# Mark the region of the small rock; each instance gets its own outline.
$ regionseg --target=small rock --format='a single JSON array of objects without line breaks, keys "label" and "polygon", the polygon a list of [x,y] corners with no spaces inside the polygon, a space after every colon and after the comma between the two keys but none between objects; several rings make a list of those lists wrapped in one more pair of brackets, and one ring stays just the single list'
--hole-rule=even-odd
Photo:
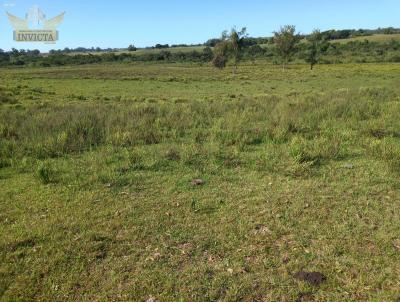
[{"label": "small rock", "polygon": [[216,260],[214,256],[211,255],[207,257],[209,258],[207,259],[209,263],[214,263]]},{"label": "small rock", "polygon": [[227,271],[228,273],[232,275],[234,271],[232,270],[234,269],[229,268]]},{"label": "small rock", "polygon": [[204,180],[200,179],[193,179],[191,183],[193,186],[199,186],[204,185],[205,181],[204,183]]},{"label": "small rock", "polygon": [[286,253],[285,253],[282,258],[282,262],[285,264],[288,264],[290,262],[290,258],[288,254]]},{"label": "small rock", "polygon": [[393,245],[396,249],[400,251],[400,239],[396,239],[395,241],[394,239]]},{"label": "small rock", "polygon": [[161,258],[161,254],[159,253],[155,253],[153,256],[154,259],[157,260]]},{"label": "small rock", "polygon": [[146,261],[152,261],[152,262],[160,260],[162,257],[162,255],[161,254],[157,252],[158,253],[156,253],[153,255],[146,258]]},{"label": "small rock", "polygon": [[256,235],[262,235],[271,234],[271,232],[269,228],[267,226],[263,225],[256,225],[256,226],[253,232]]},{"label": "small rock", "polygon": [[342,166],[344,169],[354,169],[355,167],[355,165],[350,163],[347,163]]},{"label": "small rock", "polygon": [[310,285],[314,286],[318,286],[326,281],[326,276],[319,272],[310,272],[300,271],[294,275],[294,278],[299,280],[302,281],[308,282]]},{"label": "small rock", "polygon": [[145,301],[148,302],[155,302],[155,298],[151,296]]}]

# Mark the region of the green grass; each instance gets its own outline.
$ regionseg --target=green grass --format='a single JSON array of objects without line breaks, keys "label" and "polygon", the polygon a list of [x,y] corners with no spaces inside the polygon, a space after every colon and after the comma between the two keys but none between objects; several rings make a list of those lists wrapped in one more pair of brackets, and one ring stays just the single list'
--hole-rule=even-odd
[{"label": "green grass", "polygon": [[373,35],[367,36],[362,36],[345,39],[334,40],[331,42],[340,43],[347,43],[353,41],[363,41],[367,40],[371,42],[377,42],[381,43],[385,42],[389,42],[393,40],[397,41],[400,40],[400,34],[377,34]]},{"label": "green grass", "polygon": [[[371,42],[375,42],[384,43],[389,42],[393,40],[397,41],[400,40],[400,34],[374,34],[374,35],[354,37],[345,39],[331,40],[330,43],[346,43],[354,41],[363,41],[367,40]],[[187,47],[174,47],[162,49],[149,49],[143,48],[136,51],[132,52],[126,50],[122,50],[114,52],[116,54],[128,53],[131,54],[137,54],[139,55],[147,53],[159,53],[163,51],[168,51],[173,53],[176,52],[188,52],[197,51],[201,52],[206,46],[189,46]],[[103,54],[106,52],[86,52],[84,53],[74,52],[70,55],[85,54],[92,54],[94,55]],[[269,47],[269,44],[261,44],[262,47]],[[301,41],[306,43],[306,40]]]},{"label": "green grass", "polygon": [[[259,62],[240,66],[238,75],[234,78],[230,69],[218,71],[202,65],[164,64],[99,65],[77,67],[1,70],[0,106],[0,296],[2,301],[145,301],[151,297],[158,301],[295,301],[303,296],[315,301],[396,301],[400,296],[398,280],[400,255],[399,183],[400,169],[400,89],[398,84],[399,64],[321,65],[312,72],[305,65],[295,65],[283,73],[279,67]],[[322,272],[328,280],[317,288],[293,278],[295,273],[302,270]],[[204,179],[204,185],[193,186],[192,179]]]}]

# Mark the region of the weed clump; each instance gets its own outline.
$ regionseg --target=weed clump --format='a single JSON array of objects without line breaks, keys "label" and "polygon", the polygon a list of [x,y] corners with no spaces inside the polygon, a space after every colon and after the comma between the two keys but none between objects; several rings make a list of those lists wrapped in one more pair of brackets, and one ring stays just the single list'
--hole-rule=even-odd
[{"label": "weed clump", "polygon": [[304,164],[308,163],[312,166],[318,164],[320,160],[320,157],[313,152],[312,148],[311,143],[307,141],[300,137],[295,137],[292,141],[289,147],[289,153],[292,158],[295,162],[297,164]]},{"label": "weed clump", "polygon": [[144,159],[144,155],[140,152],[136,150],[129,154],[129,165],[132,170],[143,170],[145,167]]},{"label": "weed clump", "polygon": [[386,137],[382,139],[374,139],[367,145],[366,150],[369,155],[378,160],[382,161],[386,163],[390,171],[396,174],[400,174],[400,146],[396,140],[396,139]]},{"label": "weed clump", "polygon": [[42,162],[38,167],[36,173],[37,177],[42,184],[47,184],[56,183],[57,181],[57,172],[53,165],[49,162]]},{"label": "weed clump", "polygon": [[181,158],[180,152],[176,149],[175,148],[171,148],[167,150],[165,154],[165,158],[170,161],[179,161]]},{"label": "weed clump", "polygon": [[5,89],[0,87],[0,104],[13,104],[17,103],[17,100],[13,97],[11,93],[8,93]]}]

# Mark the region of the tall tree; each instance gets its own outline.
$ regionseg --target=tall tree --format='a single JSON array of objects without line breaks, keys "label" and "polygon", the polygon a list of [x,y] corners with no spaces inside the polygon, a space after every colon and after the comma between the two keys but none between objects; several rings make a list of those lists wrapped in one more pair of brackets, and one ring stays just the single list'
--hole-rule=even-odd
[{"label": "tall tree", "polygon": [[234,66],[233,73],[236,74],[238,64],[241,58],[244,45],[244,40],[247,36],[247,29],[243,28],[239,31],[233,28],[228,36],[227,30],[223,32],[219,41],[214,48],[214,52],[213,65],[218,68],[223,69],[230,58],[231,60],[232,58]]},{"label": "tall tree", "polygon": [[229,42],[231,50],[231,55],[233,59],[234,67],[234,74],[236,74],[238,64],[241,58],[243,47],[244,49],[244,40],[247,36],[247,30],[245,27],[238,31],[234,28],[231,31],[229,39]]},{"label": "tall tree", "polygon": [[212,62],[214,67],[221,69],[225,68],[227,62],[229,58],[229,43],[226,30],[224,31],[221,36],[218,43],[215,45],[214,50],[214,56]]},{"label": "tall tree", "polygon": [[281,27],[279,31],[274,32],[274,42],[276,47],[277,55],[281,58],[283,71],[286,67],[286,66],[290,61],[296,52],[297,46],[300,40],[300,36],[296,32],[296,27],[292,25],[286,25]]},{"label": "tall tree", "polygon": [[315,65],[319,62],[319,58],[321,53],[321,47],[324,41],[323,37],[319,29],[315,29],[307,38],[308,44],[306,56],[306,62],[310,64],[310,67],[312,71],[314,66]]}]

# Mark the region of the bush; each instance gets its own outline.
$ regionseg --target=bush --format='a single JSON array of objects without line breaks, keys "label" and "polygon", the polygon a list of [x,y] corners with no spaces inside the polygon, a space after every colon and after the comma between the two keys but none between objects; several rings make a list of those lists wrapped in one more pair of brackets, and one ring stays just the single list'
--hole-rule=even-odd
[{"label": "bush", "polygon": [[389,62],[396,63],[400,63],[400,55],[393,55],[389,57],[387,61]]},{"label": "bush", "polygon": [[213,66],[219,69],[221,69],[225,68],[226,65],[228,60],[225,55],[218,54],[216,55],[215,55],[212,61]]}]

